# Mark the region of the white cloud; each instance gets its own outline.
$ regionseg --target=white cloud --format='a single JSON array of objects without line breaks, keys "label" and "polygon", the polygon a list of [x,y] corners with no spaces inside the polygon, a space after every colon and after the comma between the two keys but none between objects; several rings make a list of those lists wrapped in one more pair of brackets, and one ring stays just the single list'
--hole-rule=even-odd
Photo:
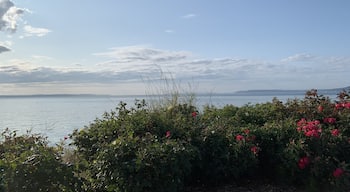
[{"label": "white cloud", "polygon": [[187,19],[193,18],[198,16],[197,15],[193,13],[188,14],[184,15],[181,17]]},{"label": "white cloud", "polygon": [[296,54],[292,56],[286,57],[288,58],[281,59],[282,62],[299,62],[310,61],[314,59],[315,59],[315,57],[309,54],[303,53],[299,54]]},{"label": "white cloud", "polygon": [[0,42],[0,45],[7,46],[11,46],[12,45],[12,41],[3,41],[5,42]]},{"label": "white cloud", "polygon": [[34,36],[41,37],[47,35],[50,31],[51,33],[51,30],[44,28],[36,28],[29,25],[25,25],[24,28],[25,33],[24,36]]},{"label": "white cloud", "polygon": [[111,51],[106,52],[102,53],[95,53],[94,55],[98,56],[102,56],[108,58],[108,60],[104,62],[97,64],[101,67],[105,67],[107,69],[112,69],[116,71],[125,71],[123,70],[132,71],[147,71],[151,69],[156,70],[159,68],[158,65],[163,66],[169,68],[173,68],[174,64],[180,63],[192,56],[192,54],[188,52],[182,51],[172,51],[156,49],[145,46],[129,46],[125,47],[112,48]]},{"label": "white cloud", "polygon": [[[233,88],[240,89],[264,89],[279,88],[284,89],[287,87],[298,89],[319,87],[333,83],[336,87],[336,80],[325,83],[325,76],[331,79],[339,79],[338,84],[344,81],[339,77],[350,72],[350,66],[348,65],[350,58],[328,57],[315,56],[308,54],[297,54],[280,60],[281,62],[240,58],[209,58],[205,59],[196,57],[192,53],[184,51],[172,51],[156,49],[145,46],[132,46],[115,48],[108,52],[95,54],[97,56],[107,57],[105,61],[100,63],[98,67],[101,69],[113,71],[126,74],[129,72],[133,74],[138,74],[143,77],[148,76],[155,77],[159,76],[159,69],[171,73],[177,79],[188,81],[192,79],[203,82],[217,82],[217,86],[221,86],[225,84],[229,87],[232,83]],[[288,61],[288,66],[282,63]]]},{"label": "white cloud", "polygon": [[[347,77],[350,72],[349,57],[324,57],[316,56],[301,64],[292,62],[287,64],[279,62],[271,61],[229,57],[223,58],[201,58],[187,51],[175,51],[156,49],[149,46],[130,46],[126,47],[117,47],[104,52],[93,54],[102,61],[97,65],[93,67],[84,65],[80,66],[59,67],[39,65],[40,61],[51,59],[45,56],[35,55],[27,60],[0,61],[0,84],[19,84],[32,83],[55,84],[105,84],[123,86],[131,82],[141,84],[148,80],[157,80],[161,79],[162,75],[170,76],[181,82],[194,82],[200,86],[200,91],[207,90],[214,90],[220,92],[229,92],[237,90],[258,89],[300,89],[340,87],[350,82]],[[299,61],[295,55],[289,61]],[[145,88],[141,86],[137,89]]]},{"label": "white cloud", "polygon": [[53,58],[48,56],[38,55],[32,55],[32,58],[38,60],[52,60]]},{"label": "white cloud", "polygon": [[175,33],[175,31],[171,29],[168,29],[164,31],[167,33]]},{"label": "white cloud", "polygon": [[19,21],[22,21],[22,23],[27,25],[23,27],[24,31],[24,35],[21,35],[20,38],[22,38],[30,36],[34,36],[41,37],[46,35],[50,32],[52,31],[48,30],[50,29],[33,27],[29,25],[25,24],[27,23],[28,22],[24,21],[21,20],[21,16],[26,12],[31,13],[31,11],[27,9],[23,8],[19,8],[15,6],[13,2],[9,0],[0,0],[0,31],[7,32],[15,33],[17,30]]},{"label": "white cloud", "polygon": [[0,0],[0,31],[5,31],[16,32],[17,28],[17,23],[23,13],[28,10],[24,9],[15,7],[13,2],[9,0]]},{"label": "white cloud", "polygon": [[107,52],[94,54],[94,55],[106,57],[106,61],[99,63],[98,68],[118,72],[131,72],[140,74],[142,76],[152,75],[152,77],[159,76],[159,71],[162,70],[170,73],[174,75],[174,77],[181,79],[198,79],[205,80],[214,79],[218,80],[223,79],[236,79],[247,78],[254,75],[254,73],[260,73],[263,71],[271,70],[269,66],[264,62],[245,59],[229,58],[199,59],[195,57],[192,53],[185,51],[172,51],[156,49],[145,46],[131,46],[125,47],[114,48]]}]

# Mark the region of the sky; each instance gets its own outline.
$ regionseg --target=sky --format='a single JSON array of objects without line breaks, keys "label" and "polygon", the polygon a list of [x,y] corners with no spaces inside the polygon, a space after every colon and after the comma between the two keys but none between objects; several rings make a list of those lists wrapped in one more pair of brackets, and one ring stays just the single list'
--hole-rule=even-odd
[{"label": "sky", "polygon": [[266,89],[318,89],[346,87],[350,85],[350,1],[346,0],[331,1],[327,0],[222,0],[218,1],[208,0],[92,0],[0,0],[0,95],[47,94],[107,94],[120,95],[145,94],[152,86],[156,87],[168,80],[182,88],[190,87],[191,91],[199,93],[227,93],[243,90]]}]

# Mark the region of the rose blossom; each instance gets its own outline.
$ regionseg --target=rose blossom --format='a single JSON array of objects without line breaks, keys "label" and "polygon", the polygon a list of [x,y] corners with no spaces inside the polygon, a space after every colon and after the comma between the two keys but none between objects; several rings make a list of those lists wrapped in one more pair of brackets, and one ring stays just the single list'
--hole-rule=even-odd
[{"label": "rose blossom", "polygon": [[334,136],[338,136],[339,134],[339,130],[337,129],[333,129],[332,131],[331,129],[331,134]]},{"label": "rose blossom", "polygon": [[341,176],[344,172],[345,171],[341,168],[336,168],[333,172],[333,176],[337,178]]},{"label": "rose blossom", "polygon": [[237,141],[240,141],[244,139],[244,136],[240,135],[237,135],[236,138]]}]

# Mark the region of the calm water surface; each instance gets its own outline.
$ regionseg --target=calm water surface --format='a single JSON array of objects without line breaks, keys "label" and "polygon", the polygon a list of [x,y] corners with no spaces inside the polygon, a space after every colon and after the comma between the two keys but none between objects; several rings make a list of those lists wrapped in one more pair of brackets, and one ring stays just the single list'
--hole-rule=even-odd
[{"label": "calm water surface", "polygon": [[[104,112],[114,110],[120,101],[123,101],[133,106],[135,99],[144,99],[141,97],[130,96],[126,97],[96,97],[92,96],[88,97],[84,96],[80,97],[74,96],[76,97],[5,97],[7,98],[0,97],[0,129],[1,131],[8,127],[11,130],[16,130],[20,133],[25,133],[28,129],[33,133],[39,133],[47,136],[51,143],[55,143],[59,141],[69,134],[75,129],[80,129],[94,121],[95,119],[100,117]],[[248,103],[261,103],[273,100],[273,96],[199,96],[196,100],[197,106],[202,106],[206,104],[212,104],[218,107],[221,107],[227,104],[232,104],[237,106],[241,106]],[[289,98],[297,98],[294,96],[281,96],[277,98],[284,102]]]}]

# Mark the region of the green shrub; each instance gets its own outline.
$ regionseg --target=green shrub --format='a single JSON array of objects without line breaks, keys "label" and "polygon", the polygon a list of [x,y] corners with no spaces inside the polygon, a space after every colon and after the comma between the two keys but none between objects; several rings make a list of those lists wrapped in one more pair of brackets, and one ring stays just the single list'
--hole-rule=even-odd
[{"label": "green shrub", "polygon": [[55,147],[48,146],[45,138],[39,135],[32,135],[28,134],[17,137],[16,132],[10,132],[9,130],[5,130],[1,135],[0,150],[0,167],[1,171],[0,175],[1,181],[0,180],[1,191],[77,191],[81,191],[80,186],[80,181],[74,174],[73,166],[66,164],[61,161],[61,155],[60,151],[57,151]]},{"label": "green shrub", "polygon": [[237,182],[241,180],[249,178],[253,173],[258,164],[257,158],[260,149],[255,142],[255,136],[248,132],[250,130],[243,130],[238,129],[234,131],[223,132],[223,130],[212,128],[208,128],[202,131],[202,141],[198,147],[200,152],[200,159],[194,165],[197,169],[194,176],[198,178],[201,182],[207,185],[218,185],[230,182]]},{"label": "green shrub", "polygon": [[115,191],[178,191],[182,189],[186,176],[190,174],[191,168],[190,162],[192,154],[191,146],[187,146],[175,140],[168,139],[164,140],[153,135],[148,135],[142,138],[134,137],[119,137],[108,147],[100,154],[100,158],[96,159],[96,174],[98,183],[103,184],[103,187],[98,190]]},{"label": "green shrub", "polygon": [[188,176],[191,174],[191,161],[199,154],[191,144],[191,136],[196,131],[192,131],[195,119],[193,113],[195,109],[192,105],[180,104],[168,109],[166,108],[151,109],[146,107],[146,103],[137,101],[136,104],[137,107],[128,109],[124,103],[120,104],[116,112],[106,113],[103,119],[98,119],[88,127],[80,131],[75,131],[73,134],[74,143],[77,147],[78,152],[82,155],[87,163],[85,174],[90,190],[99,191],[178,191],[184,187]]},{"label": "green shrub", "polygon": [[286,168],[284,164],[284,151],[288,142],[293,138],[298,135],[295,129],[294,125],[294,121],[291,119],[285,119],[285,120],[267,123],[263,126],[252,130],[252,131],[256,136],[256,142],[259,143],[261,150],[259,153],[259,168],[257,173],[263,178],[267,178],[276,181],[281,182],[290,181],[289,177],[290,173],[285,170]]},{"label": "green shrub", "polygon": [[329,98],[318,95],[316,90],[310,90],[303,99],[288,100],[285,104],[276,99],[270,102],[239,107],[228,105],[220,109],[213,106],[206,106],[200,114],[192,104],[172,102],[170,106],[147,107],[145,101],[137,101],[134,108],[127,108],[126,103],[120,103],[116,110],[106,114],[82,130],[74,132],[72,136],[80,158],[80,175],[85,182],[85,190],[93,191],[180,191],[190,185],[206,185],[215,186],[234,182],[238,183],[246,179],[255,179],[273,182],[280,182],[305,188],[309,191],[317,191],[325,189],[329,191],[343,191],[350,187],[349,163],[350,155],[350,105],[348,93],[341,93],[339,101],[333,102]]}]

